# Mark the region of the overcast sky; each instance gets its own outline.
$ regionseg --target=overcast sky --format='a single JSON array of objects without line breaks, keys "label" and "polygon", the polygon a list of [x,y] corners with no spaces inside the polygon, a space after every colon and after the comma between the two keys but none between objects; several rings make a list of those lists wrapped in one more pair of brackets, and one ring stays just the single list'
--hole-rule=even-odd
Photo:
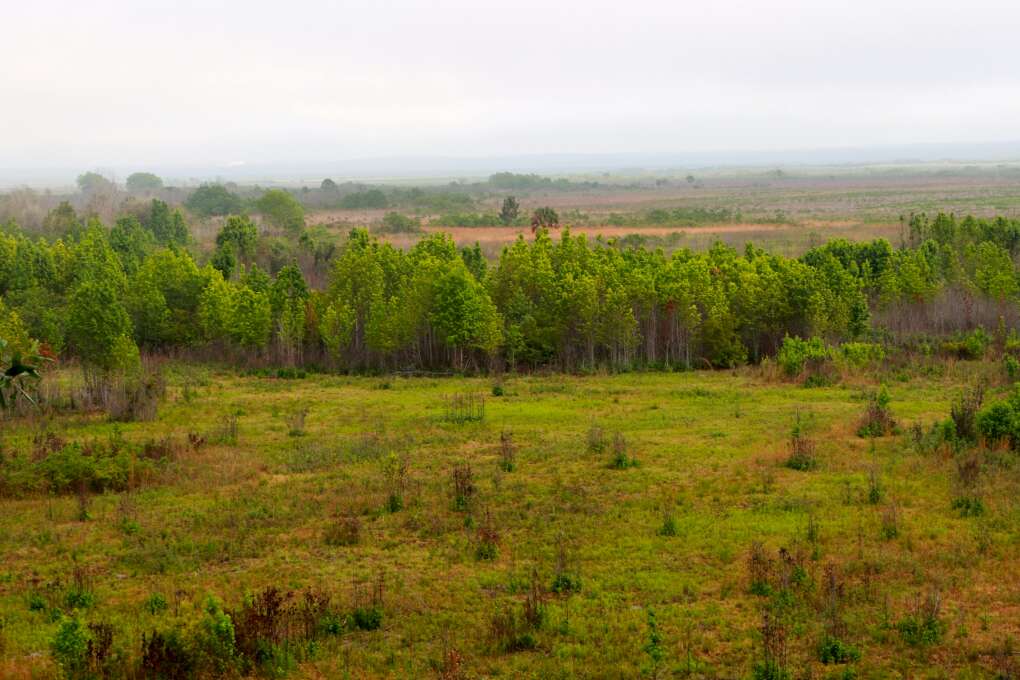
[{"label": "overcast sky", "polygon": [[793,149],[897,144],[1020,140],[1020,2],[913,0],[612,0],[489,1],[483,0],[165,2],[50,0],[5,3],[0,55],[0,166],[78,166],[83,167],[326,161],[356,157]]}]

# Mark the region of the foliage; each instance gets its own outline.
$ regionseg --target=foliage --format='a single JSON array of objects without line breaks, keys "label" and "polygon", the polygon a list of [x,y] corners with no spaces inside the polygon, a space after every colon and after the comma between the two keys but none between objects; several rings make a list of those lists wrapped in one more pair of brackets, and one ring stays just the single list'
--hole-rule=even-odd
[{"label": "foliage", "polygon": [[163,188],[163,180],[158,176],[149,172],[135,172],[128,176],[126,180],[126,187],[129,192],[136,193],[145,193],[158,191]]},{"label": "foliage", "polygon": [[265,192],[256,203],[256,207],[270,224],[292,234],[298,234],[304,229],[305,223],[304,209],[290,192],[280,189],[273,189]]},{"label": "foliage", "polygon": [[202,217],[229,215],[240,212],[242,207],[241,199],[222,185],[216,184],[206,184],[194,190],[185,202],[185,206],[193,213]]}]

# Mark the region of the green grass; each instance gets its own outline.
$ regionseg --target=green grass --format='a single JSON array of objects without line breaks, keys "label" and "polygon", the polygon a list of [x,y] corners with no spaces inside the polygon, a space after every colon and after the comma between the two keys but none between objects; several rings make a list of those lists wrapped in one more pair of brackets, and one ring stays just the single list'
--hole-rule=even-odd
[{"label": "green grass", "polygon": [[[94,603],[82,612],[85,620],[113,623],[116,647],[136,655],[142,633],[194,625],[209,594],[233,609],[247,594],[273,584],[283,590],[319,587],[350,609],[355,591],[384,579],[381,627],[326,638],[293,675],[301,677],[431,677],[454,648],[468,677],[636,677],[648,668],[648,609],[653,611],[665,674],[691,669],[723,677],[748,677],[760,653],[761,597],[749,592],[748,556],[755,541],[774,559],[780,546],[803,556],[807,585],[797,592],[787,634],[791,670],[814,666],[816,677],[826,677],[817,650],[826,637],[819,602],[825,565],[836,564],[847,591],[845,643],[861,651],[857,677],[886,677],[941,668],[947,677],[993,667],[989,650],[1017,632],[1018,480],[1009,454],[990,455],[982,477],[984,511],[970,518],[952,507],[955,466],[949,454],[919,455],[903,435],[864,441],[855,434],[864,405],[857,387],[806,388],[762,379],[758,371],[504,378],[503,396],[491,399],[491,379],[389,378],[386,390],[377,379],[323,375],[289,381],[191,369],[175,375],[156,422],[115,425],[94,416],[66,415],[49,423],[3,422],[6,450],[30,449],[32,435],[47,426],[69,442],[108,438],[117,430],[130,442],[214,431],[228,414],[238,415],[238,443],[182,449],[167,467],[131,493],[108,493],[91,498],[87,521],[81,521],[75,495],[0,499],[0,617],[3,621],[0,676],[25,677],[53,670],[48,648],[58,626],[45,606],[33,611],[29,604],[57,580],[66,591],[74,564],[88,569],[94,578]],[[581,586],[547,594],[546,615],[530,651],[502,653],[488,635],[493,615],[508,604],[523,604],[533,570],[550,590],[563,560],[565,572]],[[966,372],[956,368],[930,378],[913,377],[890,385],[893,413],[905,425],[943,420]],[[935,646],[908,645],[896,624],[913,613],[914,599],[938,588],[947,632]],[[789,435],[798,412],[816,443],[817,468],[803,471],[788,469]],[[443,416],[451,395],[486,395],[483,421],[453,422]],[[451,470],[460,462],[471,465],[476,491],[467,511],[454,509]],[[409,463],[402,509],[388,510],[390,453]],[[324,535],[339,515],[360,517],[359,539],[351,545],[329,544]],[[500,466],[500,432],[511,431],[517,456],[511,473]],[[488,512],[499,546],[479,559],[479,532]],[[611,465],[617,431],[637,465],[615,470]],[[882,536],[882,516],[891,502],[898,508],[898,533],[891,540]],[[604,451],[588,451],[588,433],[593,421],[604,430]],[[869,504],[869,469],[879,469],[883,500]],[[292,436],[288,417],[307,408],[301,437]]]}]

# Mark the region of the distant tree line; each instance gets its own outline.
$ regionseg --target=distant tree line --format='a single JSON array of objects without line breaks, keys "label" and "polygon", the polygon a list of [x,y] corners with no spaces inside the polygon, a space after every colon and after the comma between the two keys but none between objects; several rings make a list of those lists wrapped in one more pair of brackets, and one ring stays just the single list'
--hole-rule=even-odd
[{"label": "distant tree line", "polygon": [[[430,233],[405,252],[357,228],[337,248],[316,252],[315,259],[328,274],[309,279],[311,259],[279,261],[267,271],[252,261],[265,238],[246,215],[231,216],[222,224],[213,253],[198,261],[183,214],[154,199],[143,214],[122,216],[110,228],[95,219],[81,220],[63,205],[46,219],[62,226],[60,239],[31,238],[9,223],[0,235],[0,327],[9,346],[33,337],[55,352],[103,372],[136,362],[139,352],[185,352],[245,362],[306,364],[345,370],[544,368],[582,370],[651,367],[730,367],[774,355],[787,335],[837,343],[884,332],[897,335],[1016,324],[1020,286],[1014,261],[1020,250],[1020,221],[916,215],[904,221],[904,247],[895,249],[883,239],[860,244],[834,240],[795,259],[771,254],[749,245],[743,253],[719,244],[704,252],[650,250],[572,235],[566,228],[556,239],[541,227],[532,241],[521,237],[490,263],[477,247],[458,249],[446,233]],[[303,248],[312,247],[282,198],[276,197],[283,205],[279,217],[286,237]]]}]

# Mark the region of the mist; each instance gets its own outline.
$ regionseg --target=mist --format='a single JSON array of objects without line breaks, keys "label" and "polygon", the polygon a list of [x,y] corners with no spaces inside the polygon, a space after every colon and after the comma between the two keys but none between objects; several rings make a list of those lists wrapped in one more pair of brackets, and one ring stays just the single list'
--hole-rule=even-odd
[{"label": "mist", "polygon": [[[995,144],[1016,140],[1020,101],[1020,61],[1013,46],[1020,9],[1015,3],[978,1],[961,14],[958,3],[942,2],[675,2],[411,2],[394,2],[54,2],[35,7],[23,2],[5,9],[8,34],[1,46],[0,166],[5,175],[71,178],[83,168],[163,170],[181,176],[297,172],[297,168],[329,169],[351,159],[399,159],[362,170],[399,174],[407,159],[535,158],[547,155],[690,154],[689,159],[736,158],[735,151],[760,159],[810,149],[878,149],[892,145],[957,145],[955,155],[999,156]],[[982,142],[981,153],[966,148]]]}]

